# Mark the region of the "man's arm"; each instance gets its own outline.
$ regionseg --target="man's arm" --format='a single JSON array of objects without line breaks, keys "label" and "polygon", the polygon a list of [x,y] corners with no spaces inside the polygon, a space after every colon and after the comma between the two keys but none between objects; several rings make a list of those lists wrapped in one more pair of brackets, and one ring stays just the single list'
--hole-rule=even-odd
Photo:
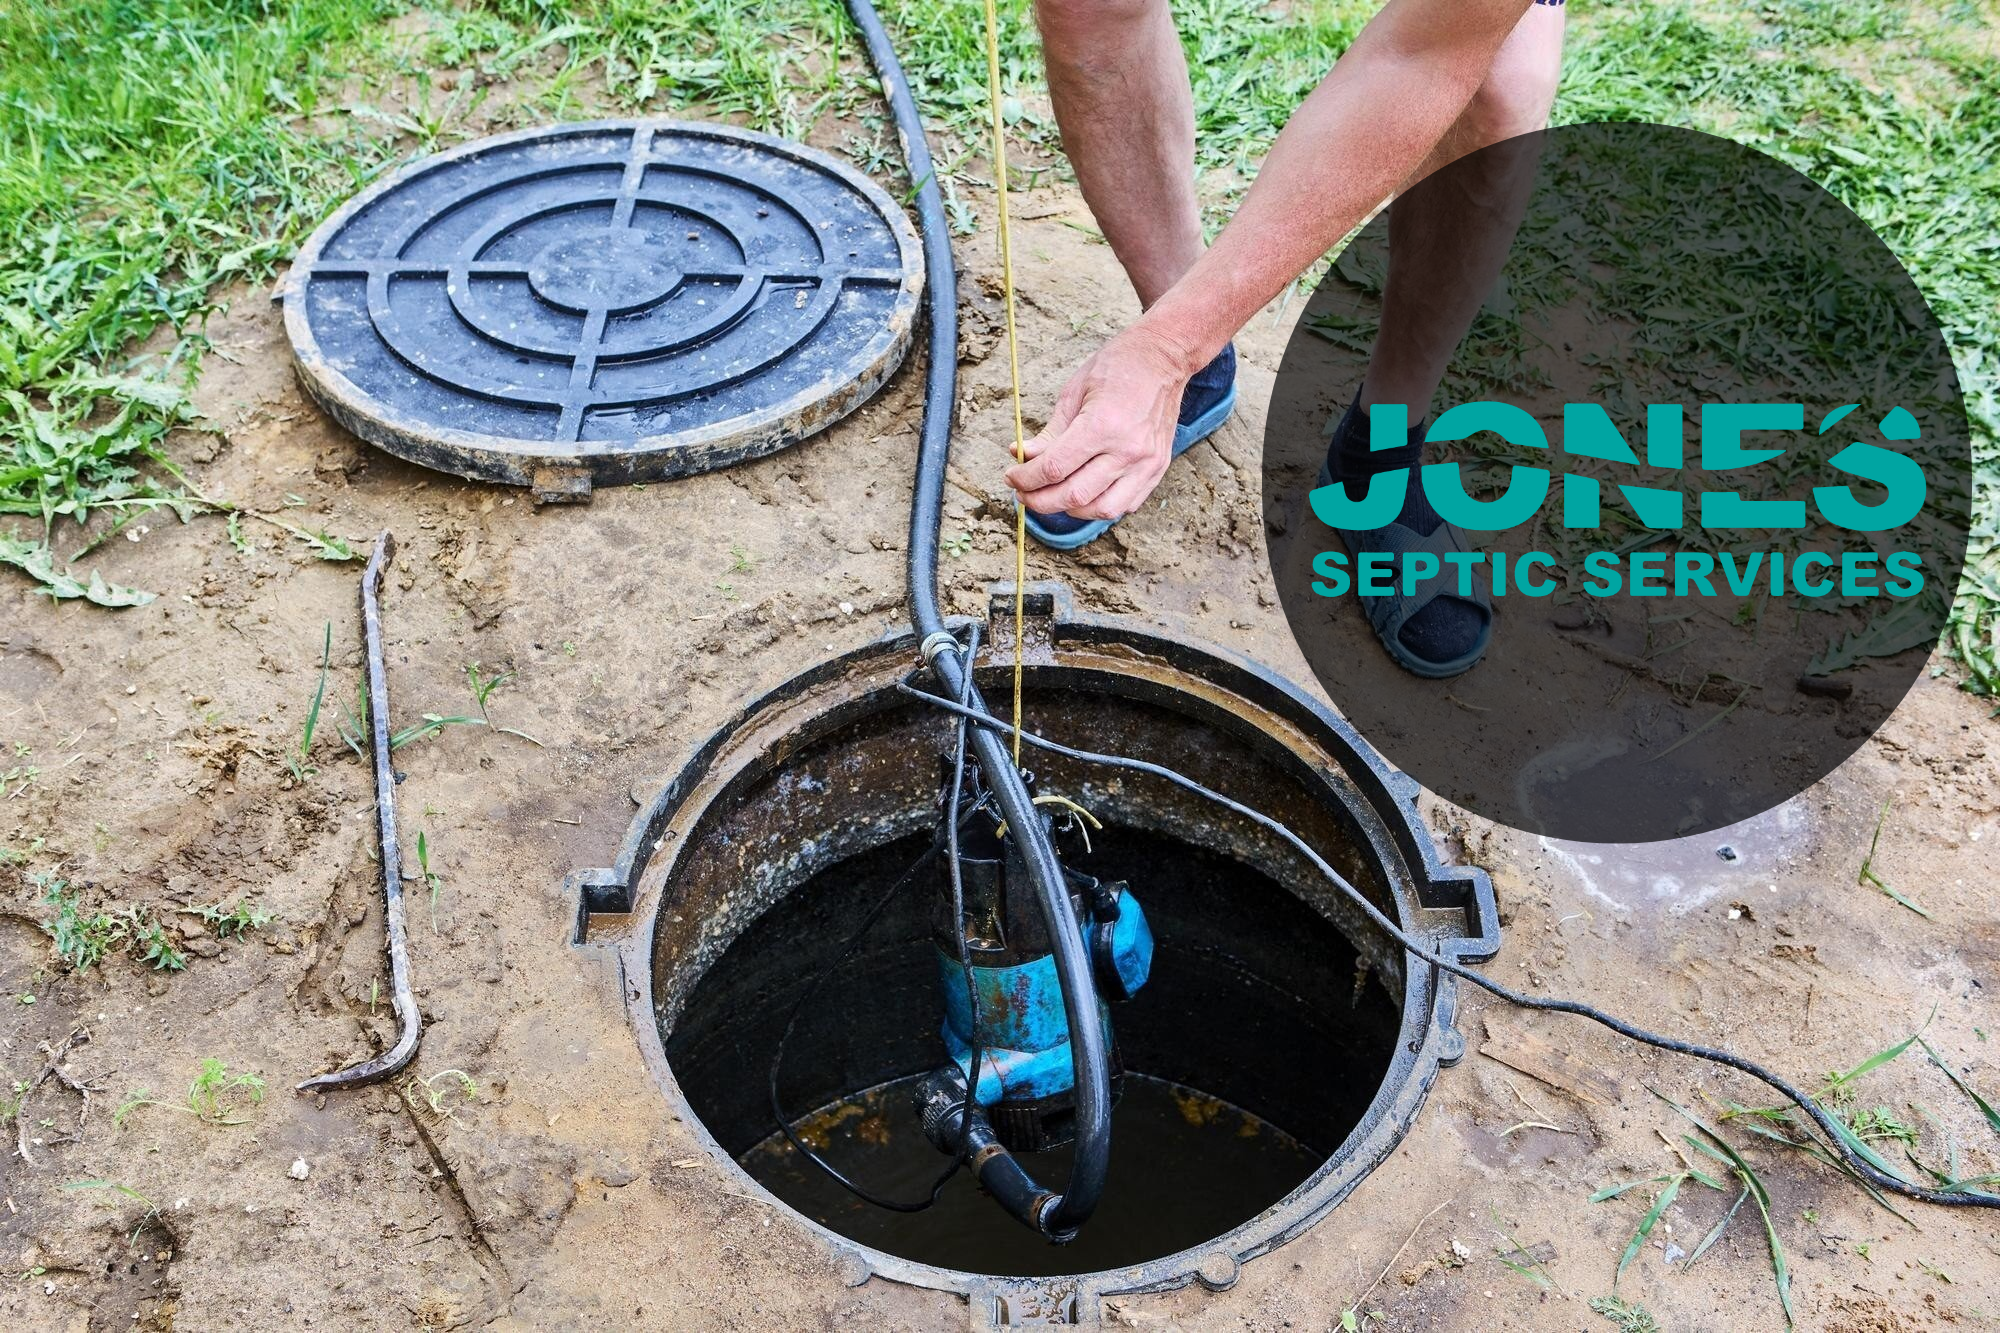
[{"label": "man's arm", "polygon": [[1085,363],[1061,393],[1046,429],[1027,445],[1028,461],[1008,469],[1007,479],[1037,513],[1065,511],[1086,518],[1123,516],[1144,502],[1166,471],[1181,391],[1189,377],[1215,355],[1252,317],[1410,177],[1464,109],[1531,0],[1390,0],[1286,124],[1240,209],[1202,258],[1144,314]]}]

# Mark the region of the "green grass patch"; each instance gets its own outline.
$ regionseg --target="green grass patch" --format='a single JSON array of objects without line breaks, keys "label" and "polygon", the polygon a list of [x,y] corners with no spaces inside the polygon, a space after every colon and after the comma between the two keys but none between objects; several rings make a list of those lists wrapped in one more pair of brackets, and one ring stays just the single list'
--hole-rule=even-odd
[{"label": "green grass patch", "polygon": [[[866,169],[895,180],[899,158],[839,0],[467,0],[406,11],[392,0],[79,0],[0,12],[0,520],[0,561],[20,568],[48,594],[128,606],[148,599],[72,566],[121,521],[167,505],[185,518],[215,506],[178,475],[172,434],[197,426],[185,395],[199,364],[201,321],[228,283],[264,280],[333,202],[369,179],[393,154],[446,143],[496,87],[519,122],[623,112],[721,116],[797,137],[839,123],[843,147]],[[1979,488],[1973,553],[1945,640],[1977,692],[2000,695],[2000,68],[1982,35],[1980,7],[1944,0],[1909,7],[1878,0],[1768,0],[1748,8],[1638,0],[1574,13],[1557,121],[1636,119],[1691,126],[1760,147],[1826,186],[1871,224],[1911,269],[1950,334],[1973,419]],[[1284,120],[1374,11],[1368,0],[1188,0],[1176,7],[1193,77],[1204,185],[1216,221],[1245,186]],[[930,123],[955,228],[972,230],[985,87],[980,25],[958,0],[883,0],[881,7]],[[1027,0],[1002,0],[1003,92],[1026,181],[1063,170]]]},{"label": "green grass patch", "polygon": [[0,535],[0,561],[23,570],[50,596],[124,607],[152,600],[146,591],[115,587],[71,567],[108,534],[142,513],[168,507],[184,519],[208,505],[184,483],[166,445],[171,432],[197,424],[187,396],[198,368],[202,322],[226,285],[268,278],[334,198],[363,182],[386,159],[382,143],[318,113],[331,79],[364,54],[392,7],[378,0],[80,0],[0,9],[0,348],[0,514],[17,517]]}]

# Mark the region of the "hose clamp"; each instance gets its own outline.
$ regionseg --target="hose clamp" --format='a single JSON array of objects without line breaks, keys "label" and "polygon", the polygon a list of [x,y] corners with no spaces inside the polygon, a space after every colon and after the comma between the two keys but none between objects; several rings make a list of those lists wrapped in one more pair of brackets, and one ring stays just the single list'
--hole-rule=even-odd
[{"label": "hose clamp", "polygon": [[948,646],[956,650],[962,650],[962,646],[955,635],[949,631],[939,630],[925,637],[920,644],[920,655],[927,666],[934,664],[936,656]]}]

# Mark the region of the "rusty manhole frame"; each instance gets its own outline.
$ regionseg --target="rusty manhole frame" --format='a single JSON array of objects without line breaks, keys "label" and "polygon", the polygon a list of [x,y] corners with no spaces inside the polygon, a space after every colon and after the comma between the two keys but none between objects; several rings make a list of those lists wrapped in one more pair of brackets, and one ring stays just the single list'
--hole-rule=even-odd
[{"label": "rusty manhole frame", "polygon": [[[667,1060],[655,1005],[654,948],[670,881],[691,838],[739,785],[781,769],[789,754],[874,712],[913,705],[892,689],[918,662],[916,637],[907,628],[815,666],[756,699],[699,745],[633,820],[614,867],[577,871],[566,882],[576,913],[572,944],[613,960],[643,1058],[669,1106],[735,1183],[820,1238],[850,1286],[874,1277],[966,1296],[975,1327],[996,1327],[1028,1322],[1096,1322],[1102,1296],[1173,1289],[1196,1281],[1213,1292],[1233,1287],[1243,1263],[1276,1249],[1316,1224],[1393,1151],[1410,1129],[1438,1072],[1463,1057],[1466,1042],[1456,1028],[1458,981],[1431,967],[1405,967],[1397,1048],[1368,1111],[1328,1159],[1284,1199],[1237,1227],[1198,1246],[1127,1267],[1059,1277],[1008,1278],[921,1263],[859,1243],[794,1210],[758,1183],[726,1153],[689,1103]],[[1215,646],[1168,638],[1120,619],[1076,614],[1060,584],[1030,584],[1025,663],[1032,677],[1076,670],[1134,678],[1138,697],[1187,705],[1178,711],[1207,726],[1232,717],[1237,734],[1260,733],[1299,762],[1328,801],[1343,805],[1389,886],[1399,924],[1443,955],[1470,964],[1489,960],[1499,949],[1498,918],[1490,880],[1482,869],[1443,864],[1416,808],[1418,783],[1391,767],[1328,707],[1255,662]],[[1012,665],[1011,625],[996,613],[982,671]],[[816,867],[795,867],[789,885],[802,883]],[[1012,612],[1011,586],[993,593]]]}]

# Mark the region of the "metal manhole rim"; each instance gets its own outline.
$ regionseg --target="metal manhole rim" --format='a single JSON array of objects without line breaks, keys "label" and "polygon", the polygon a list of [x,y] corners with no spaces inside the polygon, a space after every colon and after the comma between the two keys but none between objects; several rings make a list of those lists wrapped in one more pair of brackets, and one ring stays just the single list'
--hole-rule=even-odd
[{"label": "metal manhole rim", "polygon": [[[664,480],[776,452],[858,410],[899,367],[913,342],[927,273],[915,229],[894,197],[854,165],[811,145],[729,124],[662,117],[613,117],[536,126],[484,136],[407,161],[350,197],[314,228],[271,293],[280,304],[294,369],[312,398],[346,429],[399,458],[435,469],[439,452],[452,454],[455,467],[441,469],[470,479],[528,485],[536,468],[553,467],[588,472],[605,481]],[[366,208],[423,176],[483,154],[520,144],[643,130],[722,140],[787,158],[828,174],[867,200],[892,233],[904,273],[894,304],[879,333],[856,356],[853,376],[829,389],[817,383],[746,415],[671,434],[645,437],[595,455],[538,450],[534,441],[420,423],[331,368],[308,320],[305,287],[327,244]],[[681,468],[675,462],[736,442],[748,446],[730,456]],[[827,411],[812,429],[787,437],[781,428],[819,406]]]},{"label": "metal manhole rim", "polygon": [[[1200,1244],[1125,1267],[1046,1277],[1010,1277],[924,1263],[854,1240],[796,1210],[758,1182],[725,1152],[688,1100],[667,1057],[654,1012],[653,934],[669,898],[661,885],[641,901],[597,909],[630,913],[611,938],[577,944],[614,960],[643,1059],[673,1114],[732,1180],[818,1237],[855,1286],[871,1277],[961,1295],[979,1304],[1020,1292],[1085,1300],[1200,1284],[1216,1291],[1231,1285],[1242,1264],[1278,1249],[1322,1221],[1405,1141],[1439,1072],[1464,1054],[1456,978],[1428,968],[1408,967],[1400,997],[1399,1055],[1359,1122],[1327,1160],[1277,1204]],[[760,737],[773,711],[787,735],[802,722],[794,707],[829,687],[876,693],[862,682],[904,646],[914,658],[914,635],[904,629],[816,664],[757,697],[719,730],[681,751],[679,765],[648,807],[669,812],[648,838],[639,835],[650,809],[639,811],[612,870],[579,872],[570,879],[583,925],[594,885],[637,893],[663,860],[669,875],[687,840],[684,835],[733,779],[743,744]],[[1384,825],[1385,835],[1418,887],[1464,883],[1471,897],[1466,924],[1481,935],[1445,933],[1437,945],[1473,963],[1497,949],[1491,884],[1482,870],[1448,863],[1427,836],[1413,858],[1396,842],[1394,820],[1414,821],[1414,784],[1362,743],[1352,766],[1312,732],[1322,729],[1349,743],[1358,738],[1325,705],[1266,667],[1214,643],[1178,636],[1166,642],[1204,656],[1226,674],[1246,677],[1225,689],[1254,700],[1248,682],[1276,691],[1276,702],[1254,701],[1257,711],[1302,731],[1362,788],[1357,795]],[[1057,615],[1063,629],[1159,640],[1157,630],[1115,617],[1079,615],[1065,609]],[[1225,1255],[1235,1267],[1224,1280],[1211,1280],[1206,1267]],[[1405,926],[1436,934],[1410,915],[1410,901],[1396,895]],[[1354,769],[1363,767],[1384,789],[1383,798],[1371,794]],[[1179,674],[1209,679],[1175,662]]]}]

